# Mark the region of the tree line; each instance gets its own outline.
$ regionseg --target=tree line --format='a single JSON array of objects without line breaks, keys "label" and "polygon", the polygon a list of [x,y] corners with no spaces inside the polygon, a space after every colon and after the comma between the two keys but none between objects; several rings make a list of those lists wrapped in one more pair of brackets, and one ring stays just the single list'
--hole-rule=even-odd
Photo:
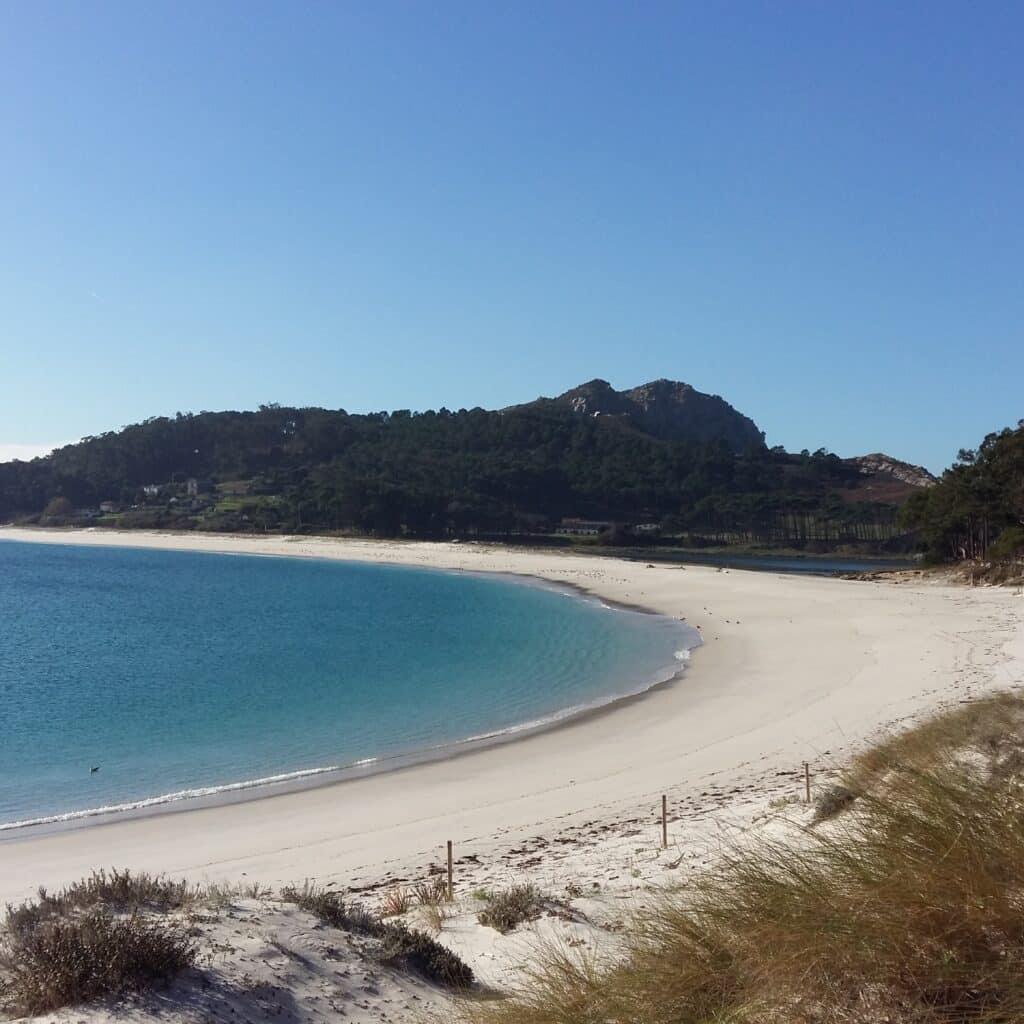
[{"label": "tree line", "polygon": [[936,485],[912,496],[902,510],[900,519],[904,526],[918,532],[922,547],[932,560],[1007,559],[1024,556],[1024,423],[1023,419],[1015,429],[1009,428],[988,435],[977,449],[961,450],[955,463],[945,471]]},{"label": "tree line", "polygon": [[[207,412],[155,418],[61,448],[45,459],[0,464],[0,520],[37,519],[56,498],[75,510],[112,500],[139,506],[124,515],[120,525],[239,528],[295,532],[353,531],[382,536],[436,537],[546,532],[567,517],[656,526],[714,542],[752,541],[783,544],[892,543],[902,532],[895,505],[858,500],[859,468],[825,451],[795,454],[759,446],[738,453],[724,442],[665,441],[651,436],[615,417],[583,417],[562,406],[542,404],[498,412],[479,409],[353,414],[340,410],[262,406],[255,412]],[[191,478],[248,482],[252,500],[242,522],[237,512],[205,512],[203,520],[144,498],[141,489]]]}]

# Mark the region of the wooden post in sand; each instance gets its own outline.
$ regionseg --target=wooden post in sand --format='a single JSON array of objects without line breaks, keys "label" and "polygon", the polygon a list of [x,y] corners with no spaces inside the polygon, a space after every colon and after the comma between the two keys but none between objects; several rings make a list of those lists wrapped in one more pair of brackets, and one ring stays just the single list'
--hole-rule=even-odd
[{"label": "wooden post in sand", "polygon": [[805,785],[805,802],[810,803],[811,801],[810,775],[809,768],[809,762],[805,761],[803,762]]},{"label": "wooden post in sand", "polygon": [[667,838],[667,797],[663,793],[662,798],[662,848],[666,850],[668,845]]},{"label": "wooden post in sand", "polygon": [[447,898],[449,902],[453,901],[454,890],[453,885],[453,844],[451,840],[447,840]]}]

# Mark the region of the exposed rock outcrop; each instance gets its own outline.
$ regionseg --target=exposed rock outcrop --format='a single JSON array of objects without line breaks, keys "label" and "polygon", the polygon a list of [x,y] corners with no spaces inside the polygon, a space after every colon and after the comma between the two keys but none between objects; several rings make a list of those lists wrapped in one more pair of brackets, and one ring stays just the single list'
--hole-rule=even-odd
[{"label": "exposed rock outcrop", "polygon": [[739,412],[721,397],[703,393],[682,382],[661,379],[624,391],[616,391],[607,381],[595,379],[570,390],[550,401],[567,404],[580,415],[621,417],[643,432],[665,440],[711,441],[724,440],[736,451],[764,447],[764,434],[751,419]]},{"label": "exposed rock outcrop", "polygon": [[917,487],[928,487],[936,482],[936,477],[923,467],[898,460],[883,453],[872,453],[867,455],[851,458],[846,461],[857,465],[861,473],[866,476],[886,475],[898,481]]}]

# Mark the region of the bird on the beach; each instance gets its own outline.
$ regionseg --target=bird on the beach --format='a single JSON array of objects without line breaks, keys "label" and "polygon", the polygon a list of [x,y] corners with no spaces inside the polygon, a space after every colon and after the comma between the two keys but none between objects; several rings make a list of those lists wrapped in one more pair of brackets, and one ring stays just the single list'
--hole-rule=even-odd
[{"label": "bird on the beach", "polygon": [[99,771],[101,766],[99,765],[95,765],[97,766],[92,766],[90,769],[90,774],[94,774],[98,772]]}]

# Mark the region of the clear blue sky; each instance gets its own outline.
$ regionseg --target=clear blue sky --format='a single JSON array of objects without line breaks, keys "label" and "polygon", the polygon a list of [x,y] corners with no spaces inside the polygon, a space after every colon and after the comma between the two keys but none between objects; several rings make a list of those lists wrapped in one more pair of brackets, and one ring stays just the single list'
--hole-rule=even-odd
[{"label": "clear blue sky", "polygon": [[367,409],[509,405],[601,376],[620,388],[667,376],[722,395],[757,421],[772,443],[855,454],[880,449],[939,470],[964,446],[1024,415],[1024,60],[1024,6],[999,2],[557,3],[35,2],[25,0],[0,13],[0,451],[76,439],[157,414],[281,403]]}]

